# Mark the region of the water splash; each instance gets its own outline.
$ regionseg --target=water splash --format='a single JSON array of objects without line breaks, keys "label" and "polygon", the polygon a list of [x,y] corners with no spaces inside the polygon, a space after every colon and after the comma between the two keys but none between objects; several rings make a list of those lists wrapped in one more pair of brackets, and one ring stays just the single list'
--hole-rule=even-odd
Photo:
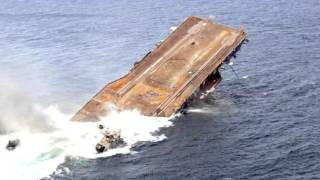
[{"label": "water splash", "polygon": [[[1,179],[38,179],[47,176],[55,171],[58,165],[64,162],[66,157],[70,156],[75,157],[94,158],[111,156],[117,154],[131,153],[130,147],[140,141],[159,141],[164,139],[165,135],[155,135],[154,133],[162,127],[167,127],[173,125],[169,118],[165,118],[147,117],[143,116],[137,111],[126,111],[120,112],[113,110],[108,116],[101,118],[101,122],[89,123],[69,122],[70,116],[60,112],[58,106],[51,106],[47,108],[42,108],[36,105],[34,112],[41,114],[45,117],[44,122],[48,122],[51,126],[50,131],[35,131],[34,126],[31,132],[29,127],[24,129],[20,128],[8,134],[0,135],[0,169],[7,169],[0,174]],[[95,153],[95,146],[102,136],[97,128],[98,124],[102,124],[111,129],[116,130],[120,130],[123,137],[127,144],[125,147],[114,149],[101,154]],[[9,139],[14,139],[19,138],[21,142],[20,146],[15,151],[8,151],[4,148]],[[57,171],[61,171],[60,167]]]}]

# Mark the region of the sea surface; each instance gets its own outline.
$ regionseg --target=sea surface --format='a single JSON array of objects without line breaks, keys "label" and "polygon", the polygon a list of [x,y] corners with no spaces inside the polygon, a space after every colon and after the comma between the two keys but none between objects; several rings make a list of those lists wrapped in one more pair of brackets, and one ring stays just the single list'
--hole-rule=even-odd
[{"label": "sea surface", "polygon": [[[62,180],[85,179],[211,179],[234,180],[232,179],[320,179],[320,0],[268,0],[262,1],[250,0],[236,1],[214,0],[184,1],[152,1],[54,0],[0,0],[0,167],[0,180],[21,179],[57,179]],[[204,100],[195,101],[187,110],[185,114],[179,114],[170,119],[148,118],[142,116],[137,112],[114,113],[113,118],[105,117],[107,123],[123,130],[130,146],[102,155],[97,155],[92,151],[98,135],[90,136],[96,132],[93,124],[77,125],[68,123],[68,118],[108,82],[126,74],[134,62],[140,59],[170,32],[170,27],[179,25],[185,18],[192,15],[203,17],[214,16],[216,22],[235,27],[245,27],[249,40],[232,60],[235,74],[228,65],[224,66],[222,72],[224,79],[215,92]],[[5,148],[7,141],[13,138],[21,138],[21,145],[14,151],[8,152]]]}]

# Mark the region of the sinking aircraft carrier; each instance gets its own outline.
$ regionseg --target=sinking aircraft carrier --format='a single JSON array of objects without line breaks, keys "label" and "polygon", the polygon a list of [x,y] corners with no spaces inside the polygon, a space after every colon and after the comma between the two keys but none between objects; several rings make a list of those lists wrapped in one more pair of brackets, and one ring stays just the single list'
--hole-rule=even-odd
[{"label": "sinking aircraft carrier", "polygon": [[217,85],[221,80],[221,76],[219,72],[219,67],[237,51],[246,38],[246,34],[243,28],[236,29],[215,23],[209,18],[203,19],[198,17],[190,16],[168,36],[164,41],[159,44],[141,60],[135,64],[128,74],[108,84],[90,100],[76,113],[72,119],[74,121],[98,121],[100,117],[108,114],[108,105],[112,104],[121,110],[137,109],[144,115],[149,116],[163,116],[167,117],[172,115],[184,106],[192,97],[205,95],[213,91]]}]

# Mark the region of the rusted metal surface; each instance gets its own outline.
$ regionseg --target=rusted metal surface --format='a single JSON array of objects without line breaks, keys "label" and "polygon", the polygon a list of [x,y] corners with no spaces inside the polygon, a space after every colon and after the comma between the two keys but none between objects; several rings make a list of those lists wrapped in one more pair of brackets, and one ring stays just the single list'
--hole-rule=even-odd
[{"label": "rusted metal surface", "polygon": [[206,92],[211,92],[221,79],[218,69],[225,59],[234,52],[237,48],[244,40],[246,35],[243,29],[235,29],[214,23],[207,19],[203,19],[196,17],[189,17],[156,48],[133,67],[128,74],[121,78],[108,84],[89,101],[72,119],[76,121],[89,121],[98,120],[98,117],[107,113],[106,104],[114,104],[120,109],[137,109],[143,114],[149,116],[170,116],[178,110],[188,99],[193,94],[200,88],[204,88]]}]

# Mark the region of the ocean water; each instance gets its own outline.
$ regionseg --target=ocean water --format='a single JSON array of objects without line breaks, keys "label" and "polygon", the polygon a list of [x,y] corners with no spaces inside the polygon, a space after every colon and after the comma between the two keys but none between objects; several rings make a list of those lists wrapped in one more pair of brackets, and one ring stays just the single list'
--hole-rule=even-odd
[{"label": "ocean water", "polygon": [[[68,1],[46,0],[0,0],[0,175],[0,179],[129,179],[222,179],[320,179],[320,14],[320,0],[241,1],[204,0],[198,1],[128,1],[76,0]],[[72,123],[67,120],[90,98],[108,82],[126,74],[134,62],[140,59],[170,32],[170,27],[179,25],[186,17],[191,15],[206,17],[213,14],[216,22],[235,27],[244,26],[248,35],[249,43],[244,45],[232,61],[238,76],[234,74],[229,66],[224,66],[222,73],[224,79],[215,92],[206,99],[194,102],[187,110],[187,114],[179,114],[170,118],[151,118],[141,116],[138,112],[130,111],[121,113],[115,112],[101,122],[115,129],[120,129],[129,143],[126,147],[118,149],[99,155],[94,153],[94,144],[99,138],[95,123],[83,124]],[[5,150],[6,141],[20,137],[21,143],[16,151],[9,152]]]}]

